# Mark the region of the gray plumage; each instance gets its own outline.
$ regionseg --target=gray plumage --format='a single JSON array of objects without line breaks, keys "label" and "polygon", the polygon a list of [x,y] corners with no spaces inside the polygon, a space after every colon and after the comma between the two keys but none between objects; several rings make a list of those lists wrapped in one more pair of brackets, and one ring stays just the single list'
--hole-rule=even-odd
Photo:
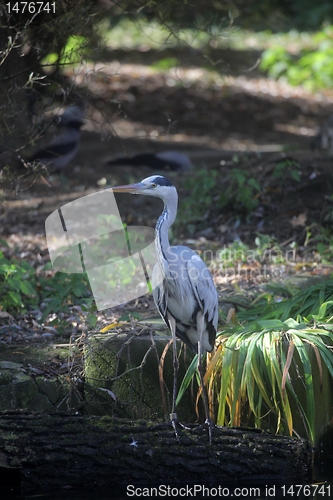
[{"label": "gray plumage", "polygon": [[[156,224],[155,235],[155,243],[158,261],[153,270],[153,294],[156,305],[168,328],[169,324],[168,313],[176,320],[176,336],[194,351],[198,353],[198,343],[202,334],[202,353],[212,351],[215,340],[218,318],[218,296],[210,273],[206,265],[196,252],[186,246],[170,246],[168,232],[176,217],[178,201],[178,195],[176,189],[170,181],[160,176],[151,176],[136,184],[111,188],[116,192],[130,192],[134,194],[142,194],[161,198],[164,203],[164,209]],[[203,331],[198,333],[197,317],[199,313],[203,319]],[[161,281],[161,276],[163,280],[160,285],[154,286]]]},{"label": "gray plumage", "polygon": [[[172,185],[165,196],[161,196],[165,204],[164,210],[157,223],[156,227],[155,242],[158,260],[153,272],[153,294],[156,305],[167,326],[169,326],[168,313],[176,320],[176,336],[197,353],[199,337],[197,322],[197,315],[202,313],[204,328],[202,335],[202,353],[212,351],[215,341],[218,317],[218,296],[209,270],[197,253],[185,246],[169,246],[168,231],[176,218],[178,197],[176,189]],[[161,285],[155,286],[155,282],[159,284],[161,275],[164,279]],[[157,179],[153,175],[152,179]]]}]

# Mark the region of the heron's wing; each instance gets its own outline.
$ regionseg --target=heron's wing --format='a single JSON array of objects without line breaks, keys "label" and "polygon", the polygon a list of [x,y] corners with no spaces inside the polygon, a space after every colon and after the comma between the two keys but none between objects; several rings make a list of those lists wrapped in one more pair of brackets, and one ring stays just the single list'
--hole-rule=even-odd
[{"label": "heron's wing", "polygon": [[187,267],[188,277],[192,287],[193,292],[207,321],[207,329],[209,333],[209,340],[212,345],[215,341],[218,319],[218,295],[209,270],[201,258],[195,253],[187,262]]},{"label": "heron's wing", "polygon": [[[161,281],[161,272],[163,276],[163,274],[158,263],[154,267],[152,276],[153,294],[155,304],[159,312],[167,327],[170,328],[167,312],[168,312],[168,302],[166,288],[167,290],[167,285],[166,281]],[[183,342],[193,351],[197,353],[197,345],[192,344],[192,343],[186,334],[179,326],[181,324],[181,320],[175,317],[176,321],[176,336]],[[156,283],[160,283],[157,286]],[[214,339],[215,342],[215,336]]]},{"label": "heron's wing", "polygon": [[[170,325],[168,321],[167,310],[167,300],[165,290],[162,284],[157,286],[157,287],[153,289],[153,295],[156,306],[159,312],[167,327],[170,329]],[[189,338],[186,334],[186,329],[185,331],[178,326],[181,324],[180,319],[176,318],[176,337],[178,338],[192,350],[193,352],[197,353],[198,351],[197,345],[193,344]],[[211,344],[213,345],[215,341],[215,335],[213,341],[209,335],[210,342],[212,340]]]},{"label": "heron's wing", "polygon": [[167,325],[169,327],[167,319],[167,302],[166,298],[165,289],[163,286],[163,280],[160,278],[164,276],[163,275],[159,263],[156,263],[153,269],[152,278],[153,296],[157,309]]}]

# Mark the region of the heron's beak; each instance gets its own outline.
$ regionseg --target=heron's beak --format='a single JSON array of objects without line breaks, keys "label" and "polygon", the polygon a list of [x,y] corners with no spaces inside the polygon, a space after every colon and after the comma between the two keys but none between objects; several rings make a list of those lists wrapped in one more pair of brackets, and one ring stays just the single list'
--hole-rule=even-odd
[{"label": "heron's beak", "polygon": [[140,183],[133,183],[135,184],[131,184],[125,185],[112,187],[111,189],[113,192],[120,193],[133,193],[131,194],[139,193],[145,190],[146,186],[144,184]]}]

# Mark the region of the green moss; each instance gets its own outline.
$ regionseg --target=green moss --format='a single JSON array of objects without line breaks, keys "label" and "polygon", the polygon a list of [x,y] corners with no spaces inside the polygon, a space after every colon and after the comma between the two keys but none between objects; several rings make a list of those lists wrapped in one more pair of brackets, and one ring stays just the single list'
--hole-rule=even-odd
[{"label": "green moss", "polygon": [[[90,336],[85,347],[85,378],[87,385],[85,389],[86,400],[89,401],[87,409],[89,413],[101,415],[107,413],[118,417],[136,419],[142,418],[154,421],[170,417],[173,377],[172,347],[168,351],[164,361],[163,378],[163,384],[166,402],[166,408],[163,407],[159,374],[159,360],[170,337],[156,337],[154,347],[149,336],[132,337],[125,334],[117,335],[108,335]],[[195,403],[189,390],[177,408],[178,417],[183,421],[190,422],[196,420]],[[181,381],[187,368],[193,357],[192,353],[185,356],[181,355],[178,376]]]}]

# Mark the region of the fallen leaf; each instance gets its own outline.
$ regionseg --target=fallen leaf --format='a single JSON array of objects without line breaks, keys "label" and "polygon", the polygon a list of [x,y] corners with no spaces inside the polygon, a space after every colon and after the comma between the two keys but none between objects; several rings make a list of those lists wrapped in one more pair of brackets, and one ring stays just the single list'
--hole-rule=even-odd
[{"label": "fallen leaf", "polygon": [[108,325],[100,330],[100,331],[98,332],[103,333],[107,331],[118,327],[123,325],[126,322],[115,322],[117,323],[113,323],[109,325]]},{"label": "fallen leaf", "polygon": [[306,220],[307,222],[307,217],[306,213],[302,213],[297,216],[294,216],[290,221],[291,225],[294,227],[301,226],[305,226]]}]

